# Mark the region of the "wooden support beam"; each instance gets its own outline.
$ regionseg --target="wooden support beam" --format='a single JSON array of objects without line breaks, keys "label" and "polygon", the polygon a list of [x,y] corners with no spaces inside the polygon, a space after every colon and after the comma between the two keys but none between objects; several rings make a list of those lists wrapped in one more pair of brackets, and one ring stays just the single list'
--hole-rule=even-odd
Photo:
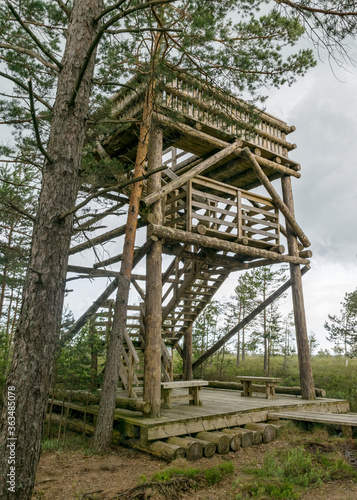
[{"label": "wooden support beam", "polygon": [[[292,279],[290,279],[280,287],[271,295],[263,302],[257,307],[245,318],[241,321],[209,349],[193,363],[193,370],[199,366],[207,359],[218,350],[236,334],[255,318],[259,314],[267,307],[272,303],[289,288],[292,284]],[[302,276],[308,271],[308,267],[304,267],[301,271]]]},{"label": "wooden support beam", "polygon": [[310,242],[296,221],[293,214],[286,205],[280,197],[265,174],[256,160],[254,156],[248,148],[244,148],[241,153],[242,156],[248,159],[252,166],[257,176],[268,192],[272,198],[276,205],[285,217],[287,221],[296,235],[300,240],[304,247],[308,247],[312,244]]},{"label": "wooden support beam", "polygon": [[[161,336],[162,324],[161,306],[162,288],[162,240],[152,241],[152,245],[147,255],[146,264],[145,336],[144,359],[144,386],[143,399],[150,402],[151,406],[151,411],[150,416],[153,418],[159,417],[161,413],[161,356],[162,348],[161,344],[162,340]],[[151,129],[148,150],[148,172],[157,168],[162,163],[163,137],[162,130],[158,127],[156,123],[153,123]],[[147,185],[147,191],[149,195],[158,191],[161,187],[161,173],[157,173],[150,176]],[[153,204],[151,213],[159,224],[162,222],[162,206],[161,199],[160,198]]]},{"label": "wooden support beam", "polygon": [[263,249],[243,245],[216,238],[193,233],[189,233],[181,230],[157,225],[158,224],[150,224],[148,227],[148,234],[155,236],[159,238],[211,248],[259,258],[265,258],[277,262],[284,262],[297,264],[308,265],[309,261],[296,256],[282,255]]},{"label": "wooden support beam", "polygon": [[141,206],[147,207],[164,197],[164,196],[181,187],[194,177],[201,174],[211,166],[215,164],[222,159],[233,153],[239,153],[241,150],[238,143],[236,142],[229,145],[217,153],[211,156],[177,178],[162,188],[150,194],[141,200]]},{"label": "wooden support beam", "polygon": [[183,380],[193,380],[192,361],[192,323],[185,332],[184,337],[184,341],[182,354],[183,362]]},{"label": "wooden support beam", "polygon": [[[217,138],[211,135],[198,130],[190,126],[176,120],[176,121],[168,117],[158,113],[157,118],[162,125],[169,127],[180,132],[200,141],[211,145],[212,147],[222,149],[226,148],[230,144],[223,140]],[[244,143],[239,140],[239,144],[240,146]]]},{"label": "wooden support beam", "polygon": [[[290,272],[292,284],[292,293],[298,356],[300,379],[303,399],[315,399],[315,390],[311,362],[305,310],[300,266],[290,263]],[[294,213],[294,206],[291,181],[290,177],[284,176],[281,181],[284,201],[289,208],[290,212]],[[286,221],[288,247],[290,255],[295,256],[299,255],[298,244],[293,230],[288,219]]]},{"label": "wooden support beam", "polygon": [[[104,305],[110,296],[115,291],[118,286],[119,281],[119,277],[120,276],[116,277],[104,291],[93,303],[87,310],[72,326],[65,334],[61,340],[60,338],[60,345],[63,346],[74,337],[74,336],[98,310],[98,309]],[[143,245],[138,253],[134,255],[133,268],[139,263],[146,253],[151,246],[152,242],[150,242],[147,246]],[[145,248],[145,254],[144,251],[144,246]]]}]

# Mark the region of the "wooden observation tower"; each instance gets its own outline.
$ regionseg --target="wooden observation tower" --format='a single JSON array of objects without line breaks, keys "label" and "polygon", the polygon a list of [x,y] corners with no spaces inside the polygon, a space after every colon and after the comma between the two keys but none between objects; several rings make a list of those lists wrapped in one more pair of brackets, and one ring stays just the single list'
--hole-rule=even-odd
[{"label": "wooden observation tower", "polygon": [[[176,348],[184,360],[184,379],[192,379],[192,324],[232,271],[244,270],[276,263],[290,263],[291,279],[284,288],[292,287],[303,399],[313,399],[315,395],[311,371],[301,278],[309,263],[310,251],[304,249],[311,244],[295,219],[291,183],[291,177],[300,178],[300,165],[289,158],[289,154],[296,146],[288,141],[286,136],[296,129],[269,114],[255,110],[235,97],[181,75],[156,91],[154,115],[148,155],[148,171],[166,167],[145,181],[134,262],[147,270],[139,275],[134,267],[131,281],[140,303],[129,304],[120,377],[129,398],[136,398],[140,367],[144,353],[144,383],[149,387],[148,394],[157,394],[157,370],[161,371],[159,382],[173,380],[172,351]],[[131,176],[132,165],[135,160],[138,138],[138,124],[142,116],[146,86],[139,83],[134,90],[126,88],[115,96],[113,118],[126,123],[101,140],[98,150],[100,154],[115,157],[128,166],[127,179]],[[121,261],[120,254],[94,264],[93,268],[69,265],[69,272],[91,276],[111,276],[115,279],[67,333],[70,338],[90,316],[110,318],[112,313],[110,296],[118,285],[118,270],[107,267]],[[71,248],[70,254],[74,254],[108,240],[123,237],[125,225]],[[110,194],[120,207],[128,202],[126,189]],[[282,196],[275,189],[271,181],[280,179]],[[254,191],[262,185],[266,192],[263,196]],[[183,347],[178,343],[184,338]]]}]

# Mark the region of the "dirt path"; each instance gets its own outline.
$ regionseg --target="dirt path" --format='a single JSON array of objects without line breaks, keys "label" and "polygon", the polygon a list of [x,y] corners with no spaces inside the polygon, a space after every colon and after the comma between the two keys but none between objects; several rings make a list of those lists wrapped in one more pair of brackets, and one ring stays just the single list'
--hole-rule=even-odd
[{"label": "dirt path", "polygon": [[[236,479],[241,483],[251,479],[243,470],[247,467],[260,467],[268,450],[283,448],[287,448],[289,444],[285,437],[266,445],[261,445],[246,449],[241,449],[237,452],[222,456],[216,455],[209,459],[203,459],[193,463],[183,459],[168,464],[160,460],[129,449],[118,447],[110,453],[102,456],[86,454],[84,450],[55,452],[44,452],[41,457],[36,480],[35,492],[33,498],[39,500],[73,500],[85,499],[106,500],[115,499],[121,493],[135,486],[145,477],[149,480],[155,472],[175,466],[182,468],[196,467],[200,469],[205,469],[229,460],[234,464],[235,472],[221,481],[218,485],[199,490],[192,490],[176,497],[182,500],[235,500],[238,491],[232,485]],[[355,500],[357,496],[357,484],[351,481],[336,481],[319,488],[305,491],[302,497],[305,500]],[[158,500],[166,498],[156,491],[153,495],[137,497]]]}]

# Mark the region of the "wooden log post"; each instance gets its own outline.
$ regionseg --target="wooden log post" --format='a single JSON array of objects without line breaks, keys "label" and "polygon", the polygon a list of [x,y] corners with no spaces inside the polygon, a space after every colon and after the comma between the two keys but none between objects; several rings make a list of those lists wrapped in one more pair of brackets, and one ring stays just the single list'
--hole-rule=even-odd
[{"label": "wooden log post", "polygon": [[[162,287],[162,240],[154,241],[147,255],[146,266],[147,279],[146,284],[145,340],[144,357],[144,382],[143,399],[151,404],[150,418],[160,417],[161,411],[161,345],[162,313],[161,309]],[[153,123],[151,129],[148,153],[148,171],[153,170],[161,166],[162,160],[162,153],[163,135],[157,124]],[[147,187],[148,194],[154,193],[161,189],[161,172],[152,175],[148,180]],[[162,224],[162,208],[161,199],[158,199],[152,206],[152,214],[155,218],[158,224]]]},{"label": "wooden log post", "polygon": [[[227,389],[243,391],[243,384],[236,382],[221,381],[215,380],[209,380],[209,387]],[[301,395],[301,387],[297,386],[287,387],[289,386],[275,386],[275,394],[297,395]],[[253,392],[265,393],[266,389],[266,385],[253,384]],[[326,397],[326,391],[319,388],[315,388],[316,397]]]},{"label": "wooden log post", "polygon": [[216,445],[218,454],[225,454],[229,452],[230,446],[230,439],[227,434],[220,432],[210,432],[202,431],[195,436],[200,439],[214,443]]},{"label": "wooden log post", "polygon": [[196,441],[202,445],[203,449],[203,456],[207,458],[211,457],[212,456],[216,453],[216,446],[214,443],[204,440],[196,438],[192,438]]},{"label": "wooden log post", "polygon": [[222,428],[222,432],[227,434],[229,436],[230,440],[230,446],[233,451],[234,451],[238,450],[241,446],[241,436],[235,431],[231,429],[227,428],[223,429]]},{"label": "wooden log post", "polygon": [[[56,399],[61,400],[64,396],[74,402],[78,402],[86,404],[98,404],[100,400],[100,392],[92,393],[87,392],[83,391],[67,391],[51,389],[49,394]],[[115,408],[122,408],[137,411],[143,412],[145,414],[149,414],[151,410],[151,406],[149,402],[141,401],[133,399],[128,398],[116,397]]]},{"label": "wooden log post", "polygon": [[178,458],[185,458],[185,450],[181,446],[160,441],[156,441],[145,444],[136,439],[128,439],[123,443],[138,451],[146,453],[165,460],[170,461],[174,460]]},{"label": "wooden log post", "polygon": [[271,425],[263,423],[250,423],[245,425],[245,429],[246,429],[260,433],[262,438],[263,443],[266,444],[276,439],[277,435],[277,432],[275,428]]},{"label": "wooden log post", "polygon": [[[300,265],[290,263],[290,273],[292,285],[292,294],[296,335],[301,388],[302,394],[302,398],[310,400],[315,398],[315,390],[311,362],[304,303],[301,272]],[[284,176],[281,181],[282,185],[283,199],[289,209],[290,213],[294,214],[294,206],[291,181],[290,176]],[[294,257],[299,255],[299,252],[297,239],[288,221],[286,219],[287,239],[289,254]]]},{"label": "wooden log post", "polygon": [[176,445],[181,447],[185,450],[187,459],[191,461],[195,461],[201,459],[203,456],[203,447],[201,443],[194,439],[186,437],[172,437],[167,440],[167,443]]},{"label": "wooden log post", "polygon": [[253,433],[244,429],[237,427],[235,427],[231,429],[233,430],[240,436],[241,440],[241,444],[242,448],[252,447],[253,443]]},{"label": "wooden log post", "polygon": [[184,335],[183,354],[183,380],[193,380],[192,359],[192,325],[186,331]]},{"label": "wooden log post", "polygon": [[262,435],[259,431],[251,429],[250,430],[246,429],[242,429],[243,434],[244,433],[248,433],[252,435],[252,444],[254,445],[258,445],[262,443]]}]

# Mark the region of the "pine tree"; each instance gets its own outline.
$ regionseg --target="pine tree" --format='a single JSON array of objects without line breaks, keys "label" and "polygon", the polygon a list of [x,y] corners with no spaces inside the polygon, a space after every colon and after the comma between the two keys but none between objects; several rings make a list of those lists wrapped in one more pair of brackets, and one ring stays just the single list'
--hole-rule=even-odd
[{"label": "pine tree", "polygon": [[[210,71],[223,86],[229,75],[239,91],[246,88],[253,92],[269,78],[274,85],[293,80],[295,74],[301,74],[314,62],[310,51],[302,51],[283,60],[279,48],[283,45],[294,45],[303,31],[295,16],[288,20],[274,10],[259,21],[252,18],[235,26],[222,24],[223,16],[230,18],[232,9],[239,8],[240,12],[249,15],[265,2],[261,0],[234,0],[178,2],[167,0],[120,0],[116,2],[97,0],[75,0],[71,3],[60,0],[23,0],[19,3],[5,0],[0,7],[0,57],[6,68],[0,71],[1,79],[14,86],[13,99],[1,101],[0,111],[3,121],[13,125],[19,147],[5,152],[8,160],[20,159],[41,169],[42,179],[38,208],[34,223],[32,242],[20,316],[15,338],[13,362],[6,386],[16,387],[17,457],[17,476],[16,497],[23,499],[30,498],[39,457],[43,415],[47,400],[60,326],[69,248],[72,233],[74,209],[78,190],[82,182],[80,177],[82,154],[90,106],[100,107],[113,87],[101,62],[105,62],[116,80],[114,86],[120,86],[124,67],[118,63],[114,73],[112,61],[123,61],[121,55],[131,46],[127,36],[116,42],[116,36],[130,32],[126,19],[134,23],[138,12],[145,11],[158,33],[156,5],[175,4],[176,12],[187,11],[188,17],[195,20],[187,40],[181,33],[181,41],[172,64],[174,69],[181,65],[181,59],[186,58],[185,70],[193,70],[202,64],[207,79]],[[6,448],[8,433],[5,405],[0,429],[1,471],[8,471]],[[340,23],[338,32],[331,35],[340,40],[347,34],[353,33],[354,26],[352,21],[346,27]],[[7,488],[6,475],[2,472],[0,494],[3,499],[14,497],[13,492]],[[341,2],[342,19],[350,20],[350,2]],[[326,10],[327,23],[321,25],[328,35],[334,14]],[[291,2],[284,2],[293,11],[297,6]],[[150,32],[150,26],[140,26],[144,33]],[[99,54],[96,75],[95,69],[98,44]],[[193,50],[191,43],[195,36],[197,42]],[[328,2],[322,0],[318,5],[329,6]],[[4,400],[8,397],[5,386]],[[134,24],[133,33],[139,29]],[[164,29],[165,37],[170,33]],[[140,43],[146,43],[144,36]]]},{"label": "pine tree", "polygon": [[348,366],[348,361],[349,357],[355,356],[357,352],[357,288],[355,291],[346,293],[343,302],[341,302],[342,307],[340,310],[340,315],[328,315],[329,321],[326,321],[324,325],[325,329],[330,333],[326,339],[338,346],[342,345],[345,358],[346,366]]}]

